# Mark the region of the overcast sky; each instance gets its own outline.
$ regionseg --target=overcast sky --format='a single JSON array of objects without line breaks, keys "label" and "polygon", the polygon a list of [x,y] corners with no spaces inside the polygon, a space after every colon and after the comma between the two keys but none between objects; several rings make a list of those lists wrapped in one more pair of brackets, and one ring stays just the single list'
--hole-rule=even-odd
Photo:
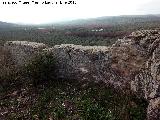
[{"label": "overcast sky", "polygon": [[[37,5],[34,4],[33,0],[27,0],[21,0],[22,2],[18,2],[19,0],[3,0],[1,1],[0,2],[0,21],[12,22],[17,23],[29,23],[36,24],[52,22],[56,22],[75,19],[84,18],[91,18],[105,16],[127,15],[151,14],[160,14],[160,0],[75,0],[76,4],[74,5],[64,5],[54,4],[48,5],[40,4],[44,1],[49,1],[53,3],[61,1],[59,0],[34,0],[40,3]],[[3,5],[2,2],[4,1],[6,2],[11,1],[15,2],[17,1],[18,5]],[[24,2],[24,1],[32,3],[29,5],[24,5],[21,3]],[[60,0],[63,1],[70,1],[68,0]]]}]

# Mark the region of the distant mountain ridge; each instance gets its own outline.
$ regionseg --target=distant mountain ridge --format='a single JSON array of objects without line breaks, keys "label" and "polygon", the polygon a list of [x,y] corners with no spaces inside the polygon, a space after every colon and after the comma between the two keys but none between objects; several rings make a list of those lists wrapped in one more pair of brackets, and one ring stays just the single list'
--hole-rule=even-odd
[{"label": "distant mountain ridge", "polygon": [[15,27],[19,25],[17,24],[9,23],[0,21],[0,28],[6,28]]},{"label": "distant mountain ridge", "polygon": [[53,23],[43,24],[37,25],[29,24],[31,25],[22,24],[16,23],[18,24],[13,23],[9,23],[0,21],[0,29],[10,28],[17,27],[25,27],[30,26],[34,27],[39,26],[45,27],[45,26],[49,27],[50,26],[86,26],[84,27],[95,25],[99,26],[114,25],[131,24],[139,23],[152,22],[160,22],[160,14],[153,15],[151,14],[149,15],[129,15],[113,16],[107,16],[94,18],[84,19],[73,20],[69,21]]},{"label": "distant mountain ridge", "polygon": [[137,23],[142,22],[149,22],[160,21],[160,14],[156,14],[158,15],[130,15],[114,16],[107,16],[95,18],[85,19],[74,20],[65,22],[58,23],[57,25],[91,25],[95,24],[96,26],[96,24],[99,25],[108,25],[123,24]]}]

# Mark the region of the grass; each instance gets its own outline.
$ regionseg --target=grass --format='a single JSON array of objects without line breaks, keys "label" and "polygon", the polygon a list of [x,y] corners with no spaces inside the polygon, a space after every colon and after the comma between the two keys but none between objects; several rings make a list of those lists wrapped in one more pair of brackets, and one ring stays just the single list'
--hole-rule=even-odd
[{"label": "grass", "polygon": [[84,81],[78,82],[75,80],[56,80],[58,81],[51,82],[44,85],[39,85],[36,89],[32,86],[22,87],[9,92],[7,96],[0,100],[1,107],[0,112],[1,113],[0,118],[5,118],[13,120],[14,119],[21,119],[50,120],[144,120],[146,116],[146,102],[140,99],[136,98],[131,95],[119,92],[115,90],[110,87],[106,87],[103,83],[96,83]]}]

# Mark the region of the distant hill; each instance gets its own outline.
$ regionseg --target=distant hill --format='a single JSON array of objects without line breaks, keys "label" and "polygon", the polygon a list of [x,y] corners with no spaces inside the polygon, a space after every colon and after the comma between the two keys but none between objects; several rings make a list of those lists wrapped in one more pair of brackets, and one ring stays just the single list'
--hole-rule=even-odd
[{"label": "distant hill", "polygon": [[126,24],[133,24],[137,23],[152,22],[160,22],[160,16],[159,14],[157,15],[131,15],[115,16],[109,16],[96,18],[86,19],[82,19],[70,21],[58,23],[57,25],[70,26],[87,26],[85,25],[89,26],[96,25],[102,26],[111,25],[116,25],[121,24],[119,25]]},{"label": "distant hill", "polygon": [[125,15],[121,16],[109,16],[96,18],[88,19],[82,19],[70,21],[63,22],[55,24],[50,24],[32,25],[12,24],[13,23],[0,22],[0,44],[4,44],[6,40],[7,41],[14,41],[16,40],[23,41],[42,42],[48,45],[65,44],[71,44],[92,45],[107,45],[105,46],[111,45],[119,38],[123,38],[123,37],[128,35],[134,31],[141,30],[160,29],[160,15]]},{"label": "distant hill", "polygon": [[15,24],[11,23],[3,22],[0,21],[0,29],[10,28],[17,27],[34,27],[38,26],[43,27],[52,27],[52,28],[56,26],[65,27],[63,26],[67,27],[71,26],[73,27],[77,26],[78,27],[89,27],[104,26],[102,27],[109,26],[120,25],[129,24],[133,24],[131,25],[138,23],[142,23],[140,24],[148,22],[149,23],[160,23],[160,14],[155,14],[157,15],[129,15],[113,16],[107,16],[95,18],[85,19],[81,19],[68,21],[56,23],[51,24],[53,23],[38,25],[29,25]]},{"label": "distant hill", "polygon": [[10,23],[5,22],[1,22],[0,20],[0,28],[6,28],[17,27],[19,25]]}]

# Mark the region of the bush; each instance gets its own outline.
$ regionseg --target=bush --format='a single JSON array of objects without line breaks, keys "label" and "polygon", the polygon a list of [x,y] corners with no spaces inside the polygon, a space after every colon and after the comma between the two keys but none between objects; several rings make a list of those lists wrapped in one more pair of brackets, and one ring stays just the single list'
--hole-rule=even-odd
[{"label": "bush", "polygon": [[87,100],[82,100],[80,104],[80,106],[82,110],[82,112],[80,113],[83,119],[90,120],[115,120],[115,118],[112,113],[112,112],[106,109],[105,108],[105,107],[98,103],[99,102],[95,103],[90,99],[85,99]]},{"label": "bush", "polygon": [[32,81],[33,79],[33,85],[36,86],[40,83],[52,80],[53,78],[54,80],[54,74],[55,66],[54,57],[50,54],[44,53],[40,53],[42,54],[39,54],[32,59],[29,63],[29,64],[26,65],[26,71],[28,76]]},{"label": "bush", "polygon": [[0,46],[0,91],[4,91],[11,88],[11,84],[12,86],[15,82],[15,81],[18,77],[17,72],[19,71],[16,68],[16,67],[13,60],[10,52],[8,51],[10,50],[8,50],[2,46]]}]

